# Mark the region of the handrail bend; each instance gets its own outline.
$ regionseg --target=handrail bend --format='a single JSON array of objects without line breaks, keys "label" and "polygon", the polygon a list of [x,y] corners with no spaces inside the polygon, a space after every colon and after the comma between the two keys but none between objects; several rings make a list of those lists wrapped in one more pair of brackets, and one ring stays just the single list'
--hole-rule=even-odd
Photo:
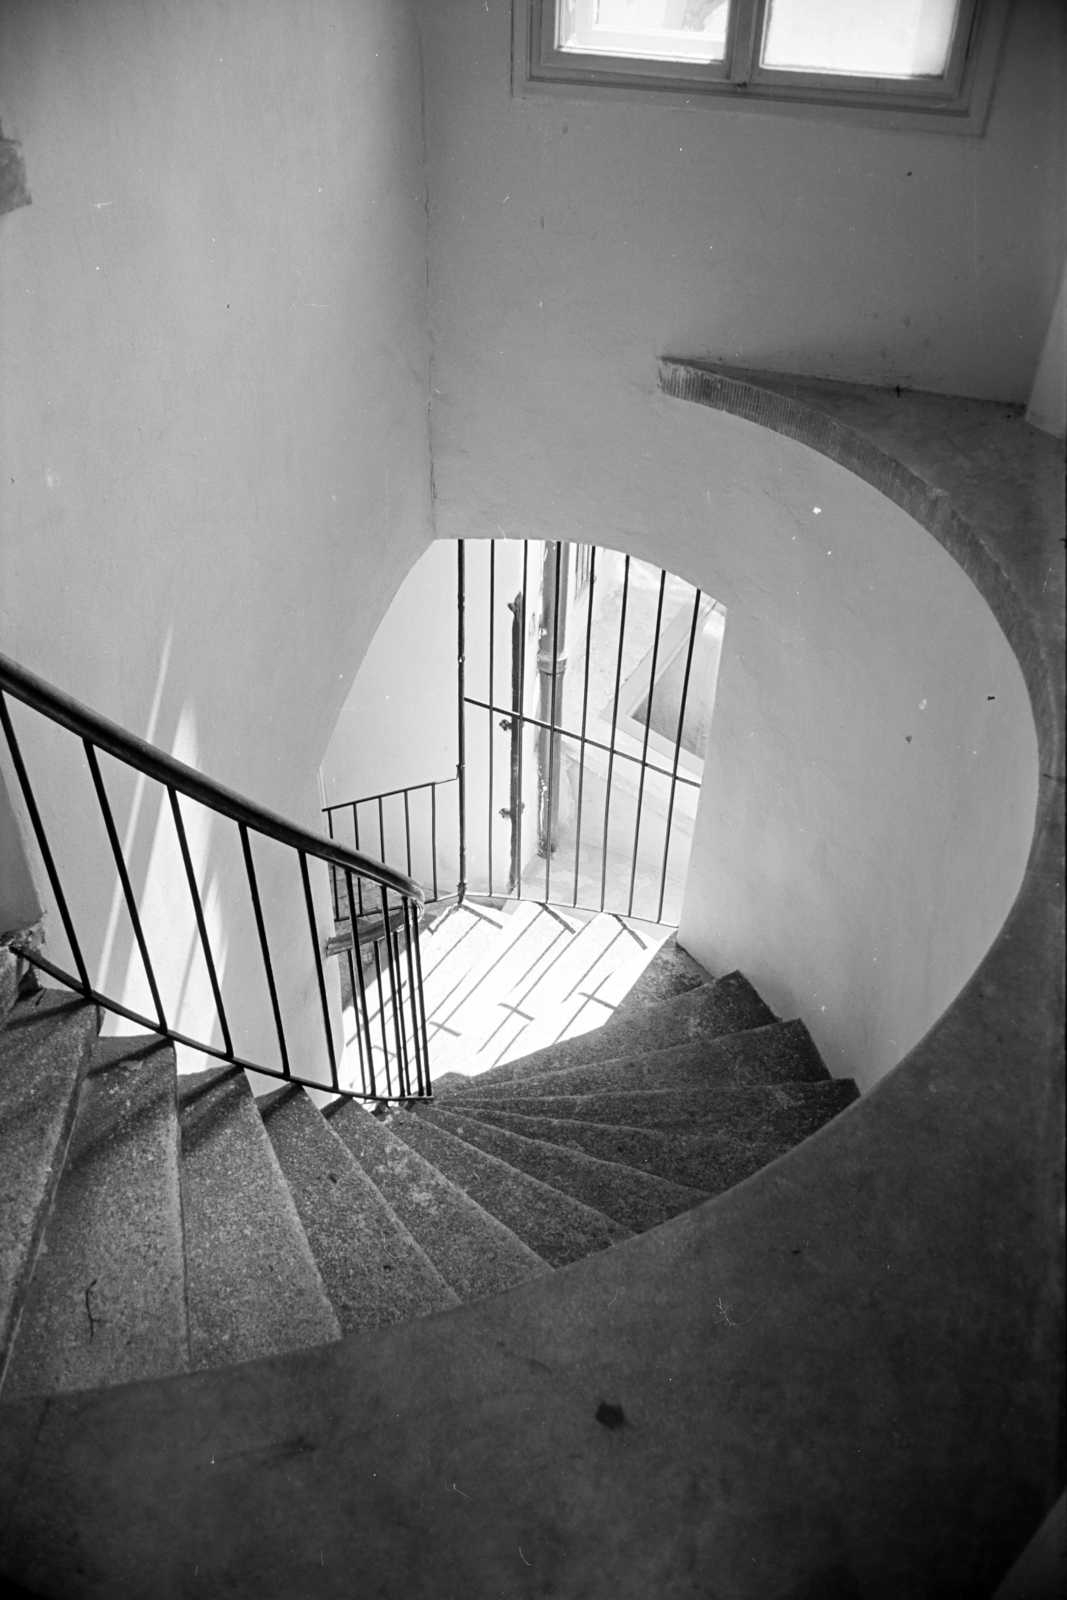
[{"label": "handrail bend", "polygon": [[[419,1098],[430,1094],[428,1044],[418,939],[420,909],[425,903],[424,891],[412,877],[339,842],[310,832],[202,774],[98,714],[0,654],[0,722],[78,974],[68,973],[37,949],[16,942],[12,945],[24,958],[95,1003],[146,1028],[237,1067],[355,1097],[377,1100]],[[149,1018],[98,990],[91,980],[5,697],[6,693],[81,740],[156,1013]],[[129,873],[97,759],[102,750],[166,789],[224,1045],[186,1035],[168,1022]],[[281,1068],[248,1059],[235,1051],[181,810],[179,794],[237,824],[279,1049]],[[252,847],[252,835],[261,835],[297,852],[324,1028],[329,1081],[296,1073],[290,1060]],[[341,1083],[323,966],[328,941],[318,929],[307,859],[321,860],[330,868],[337,916],[339,883],[344,882],[348,907],[363,902],[366,883],[376,886],[382,909],[381,936],[346,950],[347,975],[342,968],[342,997],[354,1015],[360,1089]],[[400,917],[389,906],[389,893],[399,898]]]}]

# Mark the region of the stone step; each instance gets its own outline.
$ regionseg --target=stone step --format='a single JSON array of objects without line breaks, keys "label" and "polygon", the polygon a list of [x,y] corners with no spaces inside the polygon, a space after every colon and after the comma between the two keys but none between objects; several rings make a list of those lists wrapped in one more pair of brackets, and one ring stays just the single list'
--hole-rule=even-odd
[{"label": "stone step", "polygon": [[[478,1076],[480,1085],[514,1082],[596,1060],[638,1056],[649,1051],[716,1038],[743,1030],[767,1025],[777,1020],[742,974],[736,973],[651,1006],[636,1016],[607,1023],[601,1028],[491,1068]],[[435,1075],[435,1087],[443,1098],[465,1090],[453,1080],[445,1083]]]},{"label": "stone step", "polygon": [[506,1226],[394,1133],[389,1125],[351,1101],[331,1114],[328,1122],[462,1302],[497,1293],[550,1270],[548,1264]]},{"label": "stone step", "polygon": [[459,1093],[441,1093],[441,1104],[464,1106],[476,1100],[527,1109],[519,1102],[547,1097],[612,1096],[622,1092],[719,1087],[723,1088],[784,1082],[827,1082],[831,1078],[803,1022],[774,1023],[716,1039],[633,1055],[604,1059],[508,1081],[497,1081],[487,1073],[469,1081]]},{"label": "stone step", "polygon": [[343,1334],[351,1334],[430,1314],[458,1304],[459,1300],[352,1154],[302,1089],[282,1089],[258,1102],[261,1115]]},{"label": "stone step", "polygon": [[98,1039],[80,1093],[76,1120],[56,1198],[25,1305],[4,1391],[7,1400],[125,1383],[189,1370],[189,1348],[179,1171],[179,1138],[174,1047],[155,1035]]},{"label": "stone step", "polygon": [[462,1123],[465,1138],[483,1148],[497,1149],[477,1134],[477,1123],[532,1141],[548,1141],[549,1149],[580,1151],[602,1163],[621,1162],[627,1175],[634,1168],[714,1195],[742,1180],[814,1133],[859,1097],[851,1079],[816,1085],[785,1085],[769,1089],[715,1091],[721,1106],[720,1115],[664,1128],[663,1123],[642,1126],[496,1111],[491,1106],[473,1107],[449,1121]]},{"label": "stone step", "polygon": [[574,1144],[555,1143],[547,1126],[531,1134],[519,1133],[466,1114],[426,1106],[413,1113],[422,1121],[428,1122],[608,1216],[634,1233],[643,1232],[700,1203],[707,1195],[701,1189],[624,1165],[621,1157],[602,1159],[596,1153],[579,1150]]},{"label": "stone step", "polygon": [[337,1339],[341,1332],[292,1199],[243,1073],[223,1068],[179,1078],[179,1099],[182,1141],[181,1184],[185,1231],[191,1363],[194,1368],[214,1367]]},{"label": "stone step", "polygon": [[520,1238],[550,1266],[560,1267],[632,1236],[631,1231],[596,1210],[488,1154],[412,1112],[400,1111],[387,1120],[390,1129]]},{"label": "stone step", "polygon": [[676,933],[671,933],[615,1008],[611,1021],[618,1022],[632,1018],[652,1005],[700,987],[716,980],[678,944]]},{"label": "stone step", "polygon": [[[496,1123],[502,1117],[518,1117],[524,1121],[555,1120],[703,1132],[715,1127],[742,1128],[751,1120],[761,1121],[797,1103],[828,1107],[832,1116],[858,1096],[853,1080],[826,1079],[818,1082],[789,1081],[750,1085],[709,1082],[666,1088],[606,1089],[582,1095],[532,1095],[480,1099],[472,1095],[447,1102],[447,1109]],[[502,1127],[513,1123],[500,1121]]]},{"label": "stone step", "polygon": [[73,1129],[80,1084],[90,1060],[98,1022],[96,1009],[64,991],[42,990],[14,1003],[0,1035],[0,1381],[11,1347]]},{"label": "stone step", "polygon": [[503,939],[468,976],[458,991],[458,999],[436,1012],[430,1031],[431,1060],[436,1072],[454,1070],[468,1074],[498,1060],[527,1025],[528,1016],[517,1003],[548,967],[569,945],[581,924],[523,901],[510,915]]}]

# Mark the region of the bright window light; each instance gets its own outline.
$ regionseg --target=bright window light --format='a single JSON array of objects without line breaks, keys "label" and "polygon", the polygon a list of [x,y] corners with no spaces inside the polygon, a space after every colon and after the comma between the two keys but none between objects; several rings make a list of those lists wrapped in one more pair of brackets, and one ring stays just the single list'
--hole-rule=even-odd
[{"label": "bright window light", "polygon": [[677,61],[720,62],[724,59],[730,0],[563,0],[559,8],[559,50],[588,54]]},{"label": "bright window light", "polygon": [[839,0],[770,0],[761,64],[772,69],[898,79],[940,77],[946,70],[958,8],[957,0]]}]

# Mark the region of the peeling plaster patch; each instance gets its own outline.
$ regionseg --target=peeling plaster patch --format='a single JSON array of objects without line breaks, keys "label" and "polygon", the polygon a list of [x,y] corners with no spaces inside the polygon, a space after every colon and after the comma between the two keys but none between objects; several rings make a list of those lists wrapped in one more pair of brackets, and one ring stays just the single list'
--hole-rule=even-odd
[{"label": "peeling plaster patch", "polygon": [[0,214],[31,204],[31,196],[26,185],[26,174],[20,141],[4,138],[0,127]]}]

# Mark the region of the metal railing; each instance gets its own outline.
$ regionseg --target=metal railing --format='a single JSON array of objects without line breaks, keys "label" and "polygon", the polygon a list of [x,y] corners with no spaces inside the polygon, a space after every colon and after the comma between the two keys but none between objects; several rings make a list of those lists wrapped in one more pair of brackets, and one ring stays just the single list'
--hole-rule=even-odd
[{"label": "metal railing", "polygon": [[[338,842],[315,835],[242,797],[115,725],[0,654],[0,719],[12,764],[76,972],[69,972],[37,949],[13,940],[12,948],[26,960],[87,999],[137,1025],[234,1067],[356,1098],[395,1100],[430,1096],[431,1083],[419,940],[419,911],[426,897],[412,878]],[[148,1016],[94,985],[7,701],[9,695],[80,740],[124,904],[156,1014]],[[141,912],[100,765],[101,751],[165,790],[222,1042],[185,1033],[168,1019]],[[281,1065],[248,1058],[236,1050],[217,960],[208,929],[203,890],[198,881],[180,796],[235,824]],[[324,1032],[326,1078],[295,1070],[287,1037],[253,841],[267,838],[292,852],[299,869],[313,972]],[[341,883],[349,906],[375,900],[376,925],[368,934],[373,970],[365,973],[359,934],[342,951],[342,1000],[354,1031],[340,1059],[330,1011],[324,962],[336,941],[320,933],[308,862],[320,861],[329,869],[335,898]]]},{"label": "metal railing", "polygon": [[[325,806],[331,838],[344,825],[357,849],[369,837],[432,883],[432,900],[515,897],[657,921],[675,921],[704,760],[696,753],[711,686],[704,633],[719,605],[687,581],[619,552],[561,541],[457,541],[457,630],[458,764],[456,777]],[[335,878],[334,915],[346,915]]]}]

